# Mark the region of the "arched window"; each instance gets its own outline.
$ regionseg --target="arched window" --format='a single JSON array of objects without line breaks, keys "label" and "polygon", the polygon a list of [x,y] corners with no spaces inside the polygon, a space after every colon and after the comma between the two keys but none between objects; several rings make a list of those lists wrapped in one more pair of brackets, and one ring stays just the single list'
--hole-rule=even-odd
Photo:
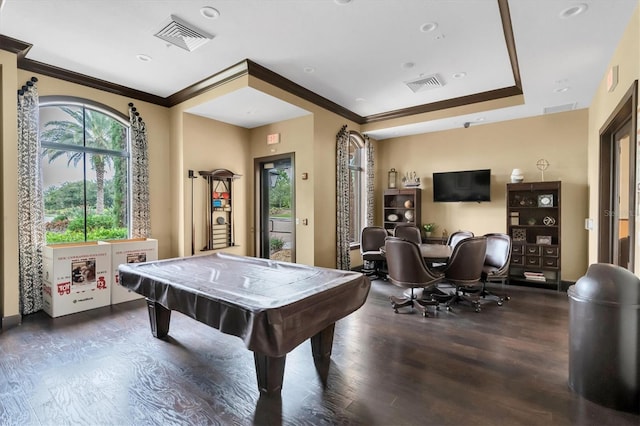
[{"label": "arched window", "polygon": [[46,234],[47,244],[129,238],[130,218],[130,181],[129,177],[130,127],[127,117],[107,107],[82,99],[66,97],[40,97],[40,137]]},{"label": "arched window", "polygon": [[366,204],[365,177],[365,166],[364,162],[365,156],[364,141],[358,134],[350,133],[349,142],[349,171],[350,177],[349,181],[350,213],[350,241],[351,245],[356,245],[360,243],[360,235],[366,219],[364,215]]}]

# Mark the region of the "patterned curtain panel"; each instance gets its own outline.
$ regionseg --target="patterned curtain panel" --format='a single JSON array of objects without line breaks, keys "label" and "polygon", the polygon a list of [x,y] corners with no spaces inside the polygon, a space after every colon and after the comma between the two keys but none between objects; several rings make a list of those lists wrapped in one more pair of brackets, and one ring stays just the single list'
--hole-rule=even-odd
[{"label": "patterned curtain panel", "polygon": [[133,238],[146,238],[150,236],[149,188],[148,169],[148,147],[146,127],[143,120],[132,103],[129,103],[129,113],[132,136],[131,157],[132,179],[131,187],[132,193],[132,220],[131,229]]},{"label": "patterned curtain panel", "polygon": [[350,270],[350,210],[349,187],[349,133],[344,125],[336,136],[337,143],[336,170],[336,204],[337,213],[336,233],[337,253],[336,268],[343,270]]},{"label": "patterned curtain panel", "polygon": [[39,98],[37,88],[37,80],[34,76],[29,82],[18,91],[18,242],[19,264],[20,311],[23,315],[37,312],[43,308],[42,287],[42,278],[43,268],[42,249],[45,243],[43,187],[41,171],[41,159],[38,135],[39,109]]},{"label": "patterned curtain panel", "polygon": [[374,148],[368,137],[364,135],[365,145],[366,179],[365,188],[367,200],[366,209],[366,221],[365,226],[373,226],[374,222],[374,180],[375,176],[374,169]]}]

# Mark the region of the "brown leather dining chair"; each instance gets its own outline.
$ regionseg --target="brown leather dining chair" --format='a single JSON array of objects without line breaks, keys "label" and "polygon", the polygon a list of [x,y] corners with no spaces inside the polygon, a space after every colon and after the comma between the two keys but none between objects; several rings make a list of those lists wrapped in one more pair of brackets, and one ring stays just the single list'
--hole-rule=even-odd
[{"label": "brown leather dining chair", "polygon": [[385,272],[386,259],[381,250],[385,244],[385,240],[388,234],[384,228],[375,226],[364,227],[361,233],[360,250],[362,258],[364,263],[362,272],[369,277],[374,278],[386,279],[386,270]]},{"label": "brown leather dining chair", "polygon": [[[428,317],[427,306],[437,306],[438,302],[430,298],[429,293],[429,289],[435,289],[435,285],[442,280],[443,275],[430,270],[425,263],[418,246],[416,243],[396,237],[388,237],[385,242],[385,255],[387,260],[388,272],[388,280],[399,287],[411,289],[410,296],[399,298],[394,296],[390,296],[390,301],[395,312],[398,313],[398,309],[402,307],[410,306],[419,310],[424,317]],[[413,290],[418,288],[423,288],[423,293],[422,298],[417,298]]]},{"label": "brown leather dining chair", "polygon": [[467,238],[474,237],[474,233],[470,231],[462,230],[458,230],[460,231],[456,231],[449,235],[448,239],[446,244],[453,248],[457,245],[458,242],[462,240]]},{"label": "brown leather dining chair", "polygon": [[[449,235],[446,244],[453,249],[456,246],[458,242],[466,238],[474,237],[474,233],[470,231],[460,230],[456,231]],[[442,270],[446,265],[445,263],[433,263],[432,267]]]},{"label": "brown leather dining chair", "polygon": [[421,232],[418,227],[411,223],[401,223],[396,225],[393,232],[393,236],[396,237],[411,241],[417,244],[422,244]]},{"label": "brown leather dining chair", "polygon": [[474,307],[476,312],[481,312],[479,297],[471,298],[470,294],[480,294],[482,287],[481,279],[485,258],[487,243],[487,237],[483,236],[477,237],[471,237],[461,240],[456,244],[446,265],[442,270],[444,274],[443,284],[447,283],[454,288],[450,292],[444,291],[438,286],[439,292],[433,294],[433,298],[446,304],[446,310],[451,311],[451,305],[460,302],[465,302],[469,303]]},{"label": "brown leather dining chair", "polygon": [[502,233],[490,233],[484,235],[487,239],[487,246],[484,264],[481,278],[483,285],[480,295],[484,298],[488,296],[496,297],[498,306],[502,306],[505,300],[511,299],[508,295],[501,296],[493,293],[487,289],[486,284],[489,282],[499,282],[504,291],[505,283],[508,279],[509,267],[512,249],[512,241],[509,235]]}]

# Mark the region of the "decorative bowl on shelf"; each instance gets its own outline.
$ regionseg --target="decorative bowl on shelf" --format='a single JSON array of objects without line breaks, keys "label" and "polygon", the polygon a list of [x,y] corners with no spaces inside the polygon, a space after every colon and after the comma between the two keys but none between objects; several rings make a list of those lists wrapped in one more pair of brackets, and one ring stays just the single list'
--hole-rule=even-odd
[{"label": "decorative bowl on shelf", "polygon": [[413,221],[414,217],[414,212],[411,210],[407,210],[404,214],[404,215],[408,222],[409,221]]},{"label": "decorative bowl on shelf", "polygon": [[412,200],[406,200],[404,203],[404,207],[407,208],[413,208],[413,204]]},{"label": "decorative bowl on shelf", "polygon": [[394,214],[391,214],[387,216],[388,221],[393,222],[399,221],[397,220],[399,219],[398,215]]}]

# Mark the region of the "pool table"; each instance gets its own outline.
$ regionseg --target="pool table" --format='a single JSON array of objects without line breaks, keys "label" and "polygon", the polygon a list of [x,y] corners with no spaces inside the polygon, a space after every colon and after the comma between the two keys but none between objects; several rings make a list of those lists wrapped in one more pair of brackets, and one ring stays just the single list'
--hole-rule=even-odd
[{"label": "pool table", "polygon": [[142,263],[120,264],[119,279],[122,286],[146,297],[152,333],[155,337],[162,338],[168,335],[171,311],[175,310],[216,329],[223,333],[240,337],[248,349],[253,351],[259,391],[270,394],[281,392],[286,355],[301,343],[310,338],[314,358],[325,358],[331,355],[335,322],[360,308],[366,300],[370,287],[370,280],[361,273],[241,256],[225,253],[169,259]]}]

